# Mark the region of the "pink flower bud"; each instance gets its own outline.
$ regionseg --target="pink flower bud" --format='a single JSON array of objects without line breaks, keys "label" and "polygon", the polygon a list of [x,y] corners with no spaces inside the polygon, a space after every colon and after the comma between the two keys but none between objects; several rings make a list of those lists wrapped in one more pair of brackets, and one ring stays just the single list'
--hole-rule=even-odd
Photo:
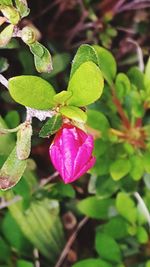
[{"label": "pink flower bud", "polygon": [[55,136],[54,140],[50,147],[49,153],[50,153],[51,160],[53,164],[56,169],[60,174],[63,180],[66,184],[74,181],[80,177],[90,169],[94,164],[96,159],[92,155],[92,153],[94,145],[94,141],[92,136],[86,133],[80,129],[72,125],[66,124],[64,124],[62,128],[59,130]]}]

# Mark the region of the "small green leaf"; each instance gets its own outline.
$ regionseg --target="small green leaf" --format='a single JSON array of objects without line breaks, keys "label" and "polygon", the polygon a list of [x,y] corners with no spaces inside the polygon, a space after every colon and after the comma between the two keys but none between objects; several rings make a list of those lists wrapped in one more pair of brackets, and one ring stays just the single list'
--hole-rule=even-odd
[{"label": "small green leaf", "polygon": [[62,116],[58,114],[54,116],[47,121],[44,125],[40,131],[39,136],[43,138],[48,137],[51,135],[52,135],[58,131],[61,127],[63,123]]},{"label": "small green leaf", "polygon": [[147,173],[150,173],[150,153],[148,150],[144,155],[143,162],[144,168]]},{"label": "small green leaf", "polygon": [[139,243],[142,244],[146,244],[148,242],[149,238],[148,234],[144,227],[140,226],[139,226],[137,230],[137,231],[136,235]]},{"label": "small green leaf", "polygon": [[105,138],[107,135],[108,130],[110,126],[108,121],[105,115],[99,111],[94,110],[90,110],[90,108],[87,112],[88,117],[87,124],[88,125],[93,128],[100,131],[100,132],[102,136],[102,138]]},{"label": "small green leaf", "polygon": [[16,6],[19,11],[20,14],[22,18],[26,17],[26,15],[27,17],[30,11],[29,7],[28,9],[27,1],[25,0],[15,0]]},{"label": "small green leaf", "polygon": [[109,223],[104,224],[103,229],[102,227],[102,231],[112,237],[117,240],[119,240],[126,237],[128,234],[127,227],[128,225],[126,221],[120,216],[117,216],[112,218],[107,222]]},{"label": "small green leaf", "polygon": [[135,155],[130,158],[131,166],[130,174],[133,179],[138,181],[139,180],[141,179],[144,173],[143,158],[141,156]]},{"label": "small green leaf", "polygon": [[87,44],[82,44],[84,45],[81,45],[77,51],[77,52],[73,60],[72,65],[70,77],[70,80],[74,74],[80,66],[82,64],[86,62],[90,62],[88,61],[95,63],[97,66],[98,64],[98,60],[97,55],[95,49],[91,46]]},{"label": "small green leaf", "polygon": [[118,180],[119,180],[128,174],[131,168],[131,165],[129,160],[127,159],[119,159],[117,160],[111,164],[110,169],[110,173],[113,179],[117,181]]},{"label": "small green leaf", "polygon": [[53,65],[53,69],[50,73],[46,73],[42,74],[42,77],[48,79],[52,77],[54,77],[58,74],[64,71],[70,63],[71,59],[71,57],[69,53],[62,53],[58,54],[59,53],[55,54],[52,58]]},{"label": "small green leaf", "polygon": [[78,207],[79,211],[88,216],[92,218],[101,219],[107,219],[109,215],[109,212],[113,204],[113,203],[112,199],[101,199],[98,197],[89,197],[83,200],[78,203]]},{"label": "small green leaf", "polygon": [[68,104],[70,105],[79,106],[83,106],[88,105],[92,103],[97,100],[101,96],[103,89],[104,84],[102,75],[100,69],[94,63],[89,61],[82,64],[77,70],[72,77],[69,82],[68,88],[67,90],[72,92],[73,93],[72,97],[68,100]]},{"label": "small green leaf", "polygon": [[98,62],[101,70],[106,80],[110,85],[112,84],[114,79],[116,75],[117,69],[117,67],[115,59],[111,53],[107,50],[104,48],[97,45],[93,45],[94,48],[97,53],[98,58]]},{"label": "small green leaf", "polygon": [[0,171],[0,189],[2,190],[6,190],[14,186],[18,183],[22,176],[26,168],[27,162],[26,160],[19,160],[17,156],[16,150],[16,146],[11,153],[2,167]]},{"label": "small green leaf", "polygon": [[0,47],[3,47],[7,45],[11,39],[13,34],[14,27],[15,26],[11,24],[5,28],[0,34]]},{"label": "small green leaf", "polygon": [[66,91],[64,90],[54,96],[54,98],[53,98],[55,103],[57,104],[61,104],[64,105],[72,95],[73,93],[70,91]]},{"label": "small green leaf", "polygon": [[12,110],[8,112],[5,117],[5,121],[9,128],[14,128],[18,126],[20,122],[20,116],[18,112],[14,110]]},{"label": "small green leaf", "polygon": [[31,150],[31,143],[32,131],[32,127],[30,123],[26,122],[22,124],[21,124],[19,128],[19,131],[17,133],[17,144],[16,142],[17,150],[17,155],[18,159],[23,160],[28,158],[30,154]]},{"label": "small green leaf", "polygon": [[134,201],[131,199],[127,193],[119,192],[121,193],[118,193],[116,200],[116,207],[120,215],[121,215],[127,220],[131,223],[134,224],[136,222],[137,216],[137,209],[136,209]]},{"label": "small green leaf", "polygon": [[12,6],[5,6],[1,8],[1,12],[3,13],[4,17],[6,17],[9,21],[10,23],[14,25],[18,24],[19,20],[20,20],[20,16],[18,10]]},{"label": "small green leaf", "polygon": [[97,232],[96,236],[95,245],[97,253],[99,254],[102,259],[110,261],[114,263],[120,263],[122,258],[121,253],[119,246],[115,240],[110,236],[106,234],[99,232]]},{"label": "small green leaf", "polygon": [[34,60],[37,71],[41,73],[44,72],[48,73],[52,71],[53,67],[52,66],[52,61],[51,56],[47,48],[46,48],[41,44],[38,42],[36,42],[31,45],[30,44],[30,49],[31,51],[34,55]]},{"label": "small green leaf", "polygon": [[115,85],[117,96],[122,102],[124,98],[129,91],[130,93],[131,87],[130,82],[128,77],[123,73],[119,73],[116,77]]},{"label": "small green leaf", "polygon": [[84,111],[77,107],[71,106],[64,106],[60,108],[60,113],[66,117],[76,121],[85,123],[87,119],[87,115],[86,114]]},{"label": "small green leaf", "polygon": [[74,266],[71,267],[111,267],[113,266],[109,263],[101,259],[91,259],[93,258],[89,259],[82,260],[72,265]]},{"label": "small green leaf", "polygon": [[54,88],[48,82],[41,78],[36,76],[28,76],[22,75],[24,76],[17,76],[10,79],[9,80],[9,91],[13,99],[20,104],[24,105],[25,106],[37,109],[46,110],[52,108],[54,103],[53,102],[53,97],[55,94]]},{"label": "small green leaf", "polygon": [[141,90],[145,88],[144,85],[144,75],[140,70],[138,67],[134,67],[130,68],[130,69],[127,74],[132,84],[134,84],[138,90]]}]

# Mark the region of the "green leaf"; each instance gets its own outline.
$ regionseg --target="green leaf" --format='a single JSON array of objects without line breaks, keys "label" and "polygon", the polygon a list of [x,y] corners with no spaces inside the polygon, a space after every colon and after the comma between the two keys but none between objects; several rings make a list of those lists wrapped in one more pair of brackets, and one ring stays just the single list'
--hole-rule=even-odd
[{"label": "green leaf", "polygon": [[127,74],[132,84],[134,84],[138,90],[141,90],[145,88],[144,85],[144,75],[140,70],[138,67],[134,67],[130,68],[130,69]]},{"label": "green leaf", "polygon": [[5,121],[9,128],[14,128],[18,126],[20,122],[20,117],[18,112],[14,110],[12,110],[8,112],[5,117]]},{"label": "green leaf", "polygon": [[148,151],[146,152],[145,153],[143,159],[143,163],[145,171],[148,173],[150,173],[150,152]]},{"label": "green leaf", "polygon": [[41,44],[38,42],[36,42],[31,45],[30,44],[30,49],[34,56],[35,68],[36,66],[37,71],[41,73],[44,72],[48,73],[52,71],[52,61],[51,56],[47,48],[46,48]]},{"label": "green leaf", "polygon": [[30,11],[29,7],[28,9],[27,1],[25,0],[15,0],[16,6],[19,11],[20,14],[22,18],[26,17],[26,15],[27,17]]},{"label": "green leaf", "polygon": [[32,131],[32,127],[30,123],[26,122],[22,124],[21,124],[19,128],[19,131],[17,133],[17,144],[16,142],[17,150],[17,155],[18,159],[23,160],[28,158],[30,154],[31,150],[31,143]]},{"label": "green leaf", "polygon": [[136,222],[137,216],[137,209],[136,209],[134,201],[131,199],[127,193],[119,192],[121,193],[118,193],[116,200],[116,207],[120,215],[121,215],[127,220],[131,223],[134,224]]},{"label": "green leaf", "polygon": [[79,108],[78,107],[70,106],[64,106],[60,108],[60,113],[66,117],[75,121],[76,121],[80,122],[85,123],[87,119],[87,116],[85,112]]},{"label": "green leaf", "polygon": [[99,232],[96,233],[95,247],[97,252],[102,258],[102,259],[110,261],[114,263],[120,263],[121,261],[121,252],[119,246],[113,238],[106,234]]},{"label": "green leaf", "polygon": [[34,267],[34,264],[28,261],[22,260],[18,260],[17,262],[17,266],[15,267]]},{"label": "green leaf", "polygon": [[116,75],[117,69],[117,67],[115,59],[111,53],[107,50],[104,48],[97,45],[95,45],[93,46],[97,53],[98,58],[98,62],[101,70],[106,80],[110,85],[112,84],[114,79]]},{"label": "green leaf", "polygon": [[2,167],[0,171],[0,188],[1,190],[5,190],[9,189],[17,184],[21,178],[26,168],[27,163],[26,160],[19,160],[16,153],[16,146],[11,153]]},{"label": "green leaf", "polygon": [[40,131],[39,136],[43,138],[48,137],[51,135],[52,135],[58,131],[61,127],[63,123],[62,116],[58,114],[54,116],[47,121],[44,125]]},{"label": "green leaf", "polygon": [[6,17],[8,19],[11,24],[16,25],[17,25],[20,19],[20,16],[18,11],[15,7],[11,6],[4,6],[3,8],[3,5],[1,9],[0,7],[2,14],[3,12],[4,17]]},{"label": "green leaf", "polygon": [[2,222],[2,231],[5,238],[10,245],[12,247],[20,251],[25,253],[30,251],[31,247],[30,243],[25,238],[22,233],[16,222],[9,212],[7,212]]},{"label": "green leaf", "polygon": [[7,244],[2,238],[1,236],[0,239],[0,253],[1,251],[0,256],[0,262],[8,262],[8,260],[10,257],[11,253],[10,248]]},{"label": "green leaf", "polygon": [[6,27],[5,28],[0,34],[0,48],[3,47],[4,47],[8,44],[12,37],[14,28],[14,25],[11,24]]},{"label": "green leaf", "polygon": [[71,267],[111,267],[113,266],[109,263],[107,263],[107,262],[100,259],[91,259],[93,258],[89,259],[82,260],[72,265],[74,266]]},{"label": "green leaf", "polygon": [[45,110],[49,109],[53,107],[53,97],[55,94],[54,88],[48,82],[41,78],[36,76],[31,76],[24,75],[20,76],[17,76],[10,79],[9,78],[9,83],[8,85],[10,94],[15,101],[25,106],[37,109]]},{"label": "green leaf", "polygon": [[119,73],[116,77],[115,85],[117,96],[122,102],[124,98],[129,91],[130,93],[131,87],[130,82],[128,77],[123,73]]},{"label": "green leaf", "polygon": [[70,80],[74,74],[81,65],[82,64],[86,62],[89,62],[90,61],[96,64],[97,66],[98,64],[98,60],[97,55],[95,49],[91,46],[87,44],[82,44],[84,45],[81,45],[78,49],[76,54],[73,60],[72,65],[70,77]]},{"label": "green leaf", "polygon": [[128,234],[127,227],[128,227],[127,223],[122,217],[118,216],[112,218],[107,222],[109,223],[104,224],[103,228],[102,226],[102,231],[107,234],[113,238],[117,240],[119,240],[126,237]]},{"label": "green leaf", "polygon": [[110,169],[110,173],[113,179],[117,181],[118,180],[119,180],[128,174],[131,168],[131,165],[129,160],[127,159],[119,159],[117,160],[111,164]]},{"label": "green leaf", "polygon": [[137,181],[141,179],[144,173],[143,158],[141,156],[135,155],[130,158],[131,166],[130,174],[133,179]]},{"label": "green leaf", "polygon": [[103,219],[107,219],[109,215],[110,210],[113,204],[112,200],[110,199],[102,199],[98,197],[89,197],[79,202],[77,208],[78,206],[79,211],[87,216],[91,217],[89,218]]},{"label": "green leaf", "polygon": [[103,113],[100,112],[95,110],[90,110],[90,108],[87,112],[88,117],[87,124],[88,125],[93,128],[100,131],[100,132],[102,136],[102,138],[106,138],[107,136],[108,129],[110,128],[109,122],[108,121],[106,117]]},{"label": "green leaf", "polygon": [[[30,206],[25,213],[22,205],[22,201],[17,202],[10,206],[9,205],[9,210],[11,214],[17,223],[25,237],[33,244],[33,246],[37,248],[41,254],[45,256],[49,261],[49,266],[53,266],[61,252],[64,244],[64,235],[62,225],[60,219],[58,215],[59,211],[59,205],[57,201],[45,198],[41,201],[37,200],[31,202]],[[10,194],[7,198],[12,198],[11,191]]]},{"label": "green leaf", "polygon": [[77,70],[72,77],[69,82],[68,88],[67,90],[72,92],[73,93],[72,97],[68,100],[68,104],[70,105],[79,106],[83,106],[88,105],[92,103],[98,99],[101,95],[103,90],[104,83],[103,82],[103,78],[100,69],[94,63],[89,61],[82,64]]},{"label": "green leaf", "polygon": [[53,65],[53,69],[50,73],[46,74],[42,74],[42,78],[43,77],[47,79],[54,77],[58,74],[64,71],[65,71],[65,70],[70,63],[71,59],[70,54],[68,53],[62,53],[58,54],[59,53],[55,54],[52,58]]},{"label": "green leaf", "polygon": [[149,238],[148,234],[144,227],[140,226],[139,226],[137,230],[137,231],[136,235],[139,243],[142,244],[146,244],[148,242]]},{"label": "green leaf", "polygon": [[53,99],[56,104],[60,104],[65,105],[63,104],[67,103],[68,99],[72,97],[71,96],[74,94],[70,91],[66,91],[64,90],[59,93],[55,95]]}]

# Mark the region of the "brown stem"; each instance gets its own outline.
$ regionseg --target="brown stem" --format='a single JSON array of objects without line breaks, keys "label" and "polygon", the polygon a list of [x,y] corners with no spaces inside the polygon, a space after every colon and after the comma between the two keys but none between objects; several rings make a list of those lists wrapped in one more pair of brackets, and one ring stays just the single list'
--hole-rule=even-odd
[{"label": "brown stem", "polygon": [[70,249],[77,236],[78,233],[85,224],[89,219],[88,217],[84,217],[84,219],[80,221],[80,222],[77,227],[75,231],[70,237],[65,246],[60,256],[60,257],[57,262],[55,266],[56,267],[60,267],[62,264]]},{"label": "brown stem", "polygon": [[117,109],[118,113],[120,116],[123,124],[125,128],[129,129],[130,127],[130,122],[124,111],[120,102],[115,93],[115,91],[116,90],[112,89],[112,93],[113,97],[112,98],[115,105]]}]

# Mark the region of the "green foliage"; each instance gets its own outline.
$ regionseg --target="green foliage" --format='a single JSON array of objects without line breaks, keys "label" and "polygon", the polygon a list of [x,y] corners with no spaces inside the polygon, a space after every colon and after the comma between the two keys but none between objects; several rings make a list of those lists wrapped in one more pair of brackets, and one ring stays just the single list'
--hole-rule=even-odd
[{"label": "green foliage", "polygon": [[[95,245],[97,253],[102,257],[102,259],[110,261],[110,262],[119,263],[121,262],[121,252],[119,246],[115,240],[113,238],[106,234],[99,232],[96,233]],[[109,254],[108,252],[109,250]]]},{"label": "green foliage", "polygon": [[[73,93],[72,97],[68,100],[68,105],[83,106],[88,105],[92,103],[98,99],[101,96],[103,88],[103,78],[100,69],[92,62],[88,61],[84,63],[83,63],[77,70],[72,77],[69,82],[68,88],[67,90],[72,92]],[[85,97],[86,94],[86,99]]]},{"label": "green foliage", "polygon": [[0,34],[0,47],[3,47],[7,45],[10,41],[12,37],[14,28],[14,25],[11,24],[5,28]]},{"label": "green foliage", "polygon": [[9,79],[9,91],[13,99],[20,104],[21,104],[25,106],[37,109],[42,109],[46,110],[52,107],[54,104],[52,99],[55,94],[54,87],[53,89],[52,85],[47,82],[43,79],[39,77],[35,76],[18,76],[13,78]]},{"label": "green foliage", "polygon": [[27,161],[25,160],[19,160],[17,156],[17,154],[16,147],[15,147],[7,159],[7,160],[2,167],[0,171],[0,189],[2,190],[6,190],[12,187],[18,183],[23,174],[25,170],[27,165]]},{"label": "green foliage", "polygon": [[61,127],[63,122],[62,120],[62,116],[58,114],[54,116],[47,121],[42,128],[39,133],[39,136],[44,138],[47,137],[48,137],[53,134],[57,132]]},{"label": "green foliage", "polygon": [[86,113],[79,108],[78,107],[70,106],[64,106],[60,108],[60,113],[66,117],[78,122],[85,123],[87,119],[87,117]]},{"label": "green foliage", "polygon": [[112,84],[114,79],[116,75],[117,69],[116,62],[113,56],[109,51],[102,47],[95,45],[93,46],[97,53],[98,59],[98,63],[106,80],[109,84]]},{"label": "green foliage", "polygon": [[113,204],[113,203],[112,199],[102,199],[98,197],[89,197],[83,200],[78,203],[78,207],[79,211],[88,216],[92,218],[101,219],[107,219],[109,216],[111,211],[111,207]]},{"label": "green foliage", "polygon": [[105,267],[111,267],[113,266],[109,263],[107,263],[107,262],[100,259],[88,259],[80,261],[79,262],[74,264],[72,267],[100,267],[98,266]]},{"label": "green foliage", "polygon": [[129,173],[131,167],[130,162],[128,159],[119,159],[117,160],[113,163],[111,164],[110,169],[110,173],[113,179],[117,181],[118,180],[119,180],[125,176]]},{"label": "green foliage", "polygon": [[118,194],[116,200],[116,206],[119,213],[126,219],[130,222],[134,224],[136,222],[137,216],[137,212],[134,201],[128,196],[128,194],[121,192],[119,193]]}]

